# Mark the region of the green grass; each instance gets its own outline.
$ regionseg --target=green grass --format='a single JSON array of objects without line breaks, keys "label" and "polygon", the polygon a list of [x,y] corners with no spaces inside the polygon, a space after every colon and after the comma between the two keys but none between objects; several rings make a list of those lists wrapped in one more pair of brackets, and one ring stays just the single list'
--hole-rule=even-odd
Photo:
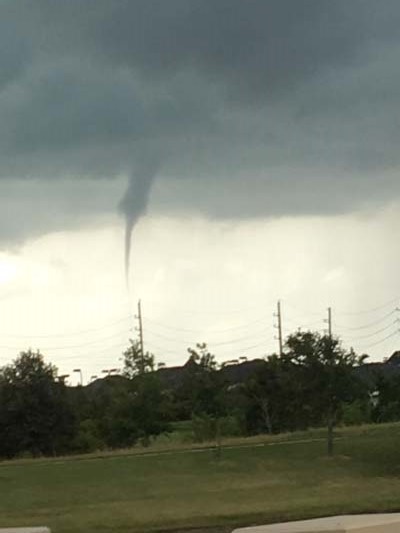
[{"label": "green grass", "polygon": [[[94,455],[83,458],[24,460],[0,463],[0,526],[49,525],[54,533],[93,532],[145,532],[210,528],[209,532],[230,531],[234,526],[344,513],[400,511],[400,424],[383,425],[340,430],[341,438],[335,444],[335,457],[329,458],[325,454],[326,443],[320,440],[320,431],[285,436],[281,445],[276,438],[270,439],[263,438],[230,440],[229,445],[241,445],[223,449],[221,459],[217,460],[213,450],[192,451],[176,448],[169,453],[141,454],[137,451],[98,457]],[[314,440],[303,442],[309,435]]]}]

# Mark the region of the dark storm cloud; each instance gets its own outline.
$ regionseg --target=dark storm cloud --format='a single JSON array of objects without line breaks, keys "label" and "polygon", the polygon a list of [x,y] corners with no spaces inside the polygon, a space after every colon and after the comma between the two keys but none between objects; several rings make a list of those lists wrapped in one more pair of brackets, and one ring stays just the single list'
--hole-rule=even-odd
[{"label": "dark storm cloud", "polygon": [[213,0],[125,0],[113,1],[93,0],[65,2],[39,1],[33,5],[35,19],[46,34],[46,47],[58,53],[71,53],[82,52],[96,58],[101,62],[138,69],[151,79],[162,78],[185,68],[199,70],[204,76],[220,80],[231,89],[251,94],[255,91],[265,96],[277,90],[287,91],[292,86],[322,68],[350,63],[362,45],[373,39],[389,40],[397,35],[399,10],[396,2],[389,0],[379,4],[372,0],[299,0]]},{"label": "dark storm cloud", "polygon": [[[379,204],[400,193],[392,174],[399,164],[398,138],[400,122],[400,76],[398,72],[400,4],[393,0],[270,0],[34,0],[8,1],[0,3],[0,177],[11,179],[37,178],[36,185],[46,197],[47,186],[57,180],[113,178],[123,174],[130,180],[122,205],[129,225],[145,212],[153,180],[159,178],[160,188],[153,207],[166,209],[193,208],[215,216],[239,216],[348,211],[373,201]],[[104,210],[104,202],[99,201],[97,209]],[[176,178],[185,179],[175,186]]]}]

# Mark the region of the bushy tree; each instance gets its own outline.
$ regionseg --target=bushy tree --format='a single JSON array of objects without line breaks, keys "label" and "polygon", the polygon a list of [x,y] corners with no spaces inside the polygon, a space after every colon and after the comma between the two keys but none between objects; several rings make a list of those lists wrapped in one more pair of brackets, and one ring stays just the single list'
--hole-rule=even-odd
[{"label": "bushy tree", "polygon": [[26,452],[36,455],[44,454],[49,455],[68,451],[76,430],[76,425],[72,409],[68,401],[65,384],[57,380],[57,370],[53,365],[45,363],[43,356],[38,352],[28,351],[21,353],[13,363],[2,368],[0,372],[0,455],[10,457]]},{"label": "bushy tree", "polygon": [[123,375],[131,379],[136,376],[154,371],[155,365],[155,360],[154,355],[148,352],[149,351],[142,353],[141,345],[139,340],[129,339],[130,346],[123,352]]},{"label": "bushy tree", "polygon": [[250,434],[262,432],[275,433],[303,428],[307,426],[303,403],[298,401],[300,385],[294,372],[291,364],[275,355],[271,355],[262,367],[243,384],[242,391],[245,398],[245,412],[247,429]]},{"label": "bushy tree", "polygon": [[390,376],[378,375],[376,379],[375,391],[375,400],[372,413],[374,421],[379,422],[388,422],[400,420],[400,376],[398,375]]},{"label": "bushy tree", "polygon": [[206,343],[197,343],[195,348],[188,348],[188,352],[190,355],[189,360],[197,364],[200,369],[206,371],[215,371],[217,368],[217,363],[214,355],[209,352],[208,348]]},{"label": "bushy tree", "polygon": [[339,338],[308,331],[308,332],[301,331],[287,337],[283,359],[291,365],[297,381],[301,386],[301,398],[299,398],[308,409],[310,413],[310,421],[316,421],[320,415],[326,421],[328,432],[328,453],[332,455],[333,447],[333,429],[338,420],[342,403],[354,400],[360,392],[360,384],[352,369],[364,361],[365,356],[357,356],[353,350],[345,350],[342,346]]},{"label": "bushy tree", "polygon": [[224,387],[217,369],[217,365],[214,355],[210,353],[205,343],[198,343],[195,348],[188,348],[189,358],[184,367],[183,379],[175,394],[176,401],[181,404],[181,408],[187,416],[206,414],[215,417],[221,416],[224,409]]},{"label": "bushy tree", "polygon": [[188,348],[189,359],[185,366],[185,372],[183,381],[177,391],[175,397],[177,402],[184,406],[186,412],[192,419],[196,440],[206,440],[213,438],[216,440],[218,453],[220,453],[220,445],[221,427],[222,419],[226,413],[226,393],[225,386],[217,369],[217,364],[214,355],[209,351],[206,343],[198,343],[195,348]]},{"label": "bushy tree", "polygon": [[146,374],[137,377],[128,383],[128,387],[115,389],[110,402],[106,405],[99,419],[100,434],[107,447],[116,448],[133,446],[139,441],[145,445],[149,444],[152,438],[169,430],[169,403],[157,377],[153,374]]}]

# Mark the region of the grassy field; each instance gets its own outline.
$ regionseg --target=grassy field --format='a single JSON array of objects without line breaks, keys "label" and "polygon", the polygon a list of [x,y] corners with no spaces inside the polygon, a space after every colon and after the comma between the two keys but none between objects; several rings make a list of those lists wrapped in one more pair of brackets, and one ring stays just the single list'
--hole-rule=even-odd
[{"label": "grassy field", "polygon": [[213,450],[186,450],[179,446],[167,453],[167,445],[143,454],[138,450],[109,455],[45,460],[24,460],[0,463],[0,526],[49,525],[54,533],[89,532],[123,532],[188,531],[192,528],[212,532],[226,532],[237,526],[342,513],[400,511],[400,424],[344,429],[335,445],[335,457],[327,458],[325,451],[326,445],[319,432],[286,436],[281,444],[278,438],[270,439],[264,438],[231,440],[218,461]]}]

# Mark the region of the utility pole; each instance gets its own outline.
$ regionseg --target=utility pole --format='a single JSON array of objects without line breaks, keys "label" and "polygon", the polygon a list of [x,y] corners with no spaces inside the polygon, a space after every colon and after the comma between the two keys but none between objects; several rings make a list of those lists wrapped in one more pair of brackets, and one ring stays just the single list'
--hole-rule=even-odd
[{"label": "utility pole", "polygon": [[138,313],[137,317],[139,326],[138,328],[139,334],[139,338],[141,357],[141,361],[142,373],[144,373],[144,353],[143,332],[142,316],[141,305],[141,301],[139,298],[138,303]]},{"label": "utility pole", "polygon": [[[335,412],[333,404],[330,398],[330,404],[328,410],[328,422],[327,447],[328,455],[331,456],[333,455],[333,449],[335,416]],[[329,370],[330,374],[329,384],[329,388],[331,392],[331,395],[333,395],[334,379],[333,380],[334,364],[333,357],[332,334],[332,311],[331,307],[327,307],[328,315],[327,321],[328,327],[328,334],[330,341],[330,366]]]},{"label": "utility pole", "polygon": [[279,354],[282,358],[283,352],[283,345],[282,324],[281,303],[278,299],[277,306],[277,311],[278,312],[273,315],[277,318],[277,323],[275,326],[278,330],[279,353]]},{"label": "utility pole", "polygon": [[327,319],[328,327],[328,334],[331,339],[332,337],[332,311],[331,307],[328,307],[328,321]]}]

